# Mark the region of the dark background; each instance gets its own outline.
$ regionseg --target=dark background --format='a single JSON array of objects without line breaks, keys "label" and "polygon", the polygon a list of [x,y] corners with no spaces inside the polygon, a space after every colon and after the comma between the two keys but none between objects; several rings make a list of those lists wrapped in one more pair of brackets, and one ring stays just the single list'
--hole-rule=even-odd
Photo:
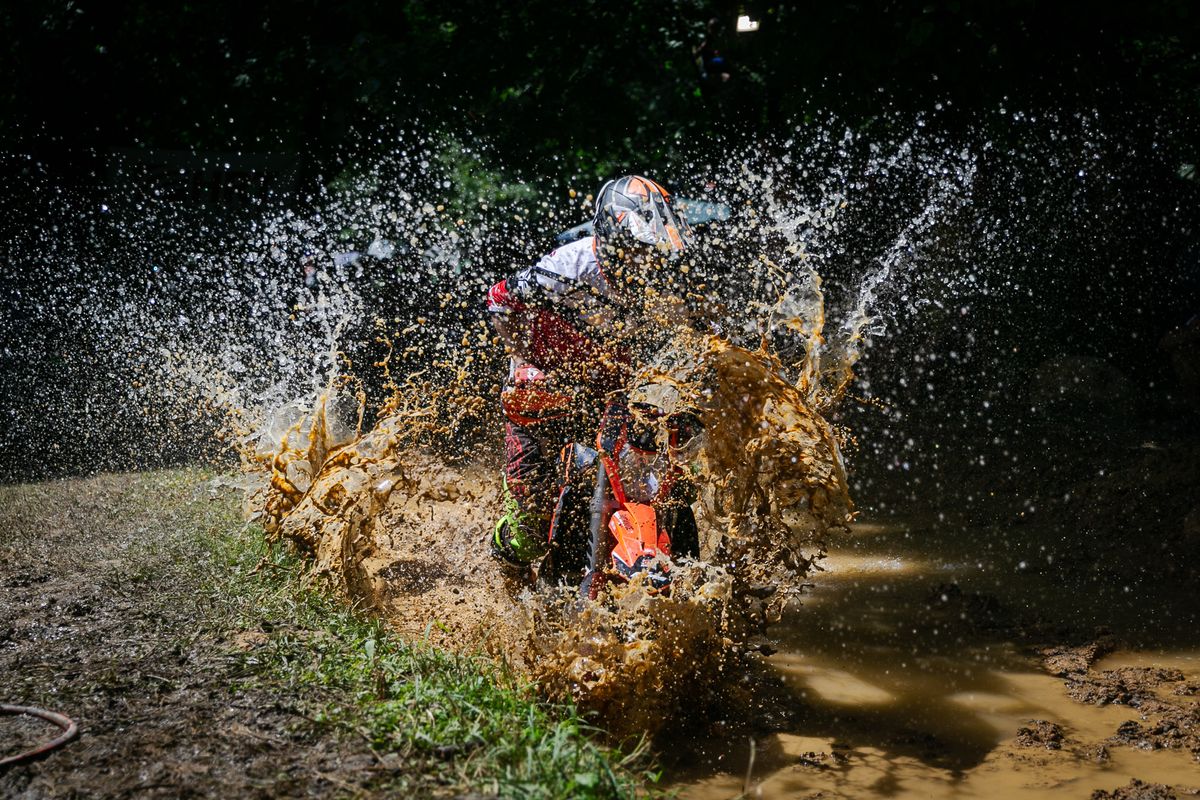
[{"label": "dark background", "polygon": [[[1036,444],[1048,430],[1079,439],[1066,420],[1116,414],[1122,423],[1086,429],[1085,442],[1144,425],[1186,431],[1196,419],[1158,342],[1197,308],[1197,183],[1189,170],[1200,149],[1200,13],[1186,0],[1109,4],[1026,1],[885,3],[553,2],[96,2],[65,2],[10,2],[0,8],[1,254],[22,301],[8,301],[9,334],[28,346],[4,362],[7,415],[14,420],[51,384],[69,393],[52,366],[29,366],[31,349],[61,355],[75,331],[32,309],[47,285],[132,276],[147,283],[146,266],[203,240],[211,251],[252,208],[317,206],[325,188],[355,172],[357,162],[395,147],[391,131],[445,131],[487,153],[490,173],[452,147],[438,146],[442,168],[469,175],[469,191],[490,195],[525,214],[526,223],[493,238],[480,281],[549,246],[551,233],[579,220],[547,219],[540,198],[567,180],[587,191],[615,172],[638,169],[686,184],[697,153],[784,156],[786,134],[836,123],[884,142],[926,114],[942,136],[979,151],[974,237],[989,233],[1006,245],[979,252],[975,266],[992,274],[994,290],[972,299],[969,321],[938,310],[873,342],[859,370],[888,411],[856,406],[844,412],[863,443],[859,474],[907,463],[940,486],[948,466],[933,445],[954,436],[964,457],[1007,451],[1016,435]],[[916,201],[900,187],[881,187],[879,204],[850,212],[844,249],[823,264],[833,285],[852,285],[861,253],[876,252]],[[151,189],[189,211],[191,222],[160,233],[153,256],[121,250],[127,234],[105,216],[76,210],[145,195]],[[1025,387],[1055,369],[1086,373],[1087,389],[1056,416],[1030,402]],[[150,463],[145,452],[131,464],[112,442],[67,459],[74,469]],[[922,261],[926,284],[962,274],[961,249]],[[727,59],[728,80],[700,74],[694,49],[708,39]],[[1087,146],[1055,151],[1064,119]],[[53,439],[52,429],[26,424],[25,442]],[[1101,398],[1112,378],[1123,379],[1120,404]],[[739,13],[761,22],[753,34],[733,31]],[[77,266],[60,271],[51,255],[70,251]],[[141,209],[131,201],[120,212],[128,223]],[[969,363],[929,355],[970,352]],[[33,475],[64,469],[40,463]]]},{"label": "dark background", "polygon": [[[18,2],[0,8],[0,29],[4,30],[0,116],[7,142],[39,155],[75,154],[79,170],[94,168],[84,157],[120,147],[295,155],[320,163],[379,121],[419,120],[485,129],[507,162],[558,171],[579,166],[603,174],[608,163],[662,159],[676,137],[711,131],[715,119],[731,119],[741,131],[770,132],[820,109],[862,124],[891,109],[927,110],[936,101],[952,101],[963,124],[976,122],[975,112],[1007,102],[1025,108],[1139,109],[1167,125],[1191,125],[1200,97],[1197,9],[1185,0],[1114,4],[1001,0],[989,2],[784,3],[542,1],[513,4],[482,2],[159,2]],[[716,19],[712,37],[729,60],[730,82],[700,80],[692,49],[706,39],[707,20]],[[739,12],[762,23],[754,33],[736,34],[732,27]],[[1180,128],[1178,147],[1194,149],[1196,140]]]}]

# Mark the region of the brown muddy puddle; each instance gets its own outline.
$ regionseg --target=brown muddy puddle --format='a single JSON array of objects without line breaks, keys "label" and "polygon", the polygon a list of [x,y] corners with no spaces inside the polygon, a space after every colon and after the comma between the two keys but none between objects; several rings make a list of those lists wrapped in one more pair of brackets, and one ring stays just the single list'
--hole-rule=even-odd
[{"label": "brown muddy puddle", "polygon": [[[1164,590],[1156,597],[1152,580],[1137,586],[1087,577],[1073,585],[1060,574],[1013,555],[1038,550],[1046,531],[1022,530],[1002,539],[995,531],[968,531],[913,522],[861,522],[833,543],[813,592],[772,631],[780,650],[765,661],[766,683],[776,683],[778,697],[749,712],[772,732],[752,737],[727,733],[691,741],[668,755],[668,774],[682,798],[785,797],[1087,797],[1096,789],[1112,790],[1136,779],[1187,788],[1200,785],[1200,764],[1185,748],[1151,749],[1111,740],[1123,722],[1144,719],[1140,709],[1124,705],[1088,705],[1069,697],[1063,679],[1041,670],[1036,650],[1103,623],[1120,648],[1093,663],[1088,676],[1123,667],[1168,667],[1181,671],[1184,682],[1200,680],[1200,633],[1195,626],[1194,601]],[[1169,687],[1154,692],[1194,714],[1195,697],[1170,697]],[[1058,726],[1053,737],[1038,737],[1035,719]],[[979,542],[1005,542],[989,552]]]}]

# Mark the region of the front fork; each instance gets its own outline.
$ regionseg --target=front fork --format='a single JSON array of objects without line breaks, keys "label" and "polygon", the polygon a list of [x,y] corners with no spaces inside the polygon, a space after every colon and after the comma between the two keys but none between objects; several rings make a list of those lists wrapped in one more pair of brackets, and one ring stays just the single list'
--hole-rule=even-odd
[{"label": "front fork", "polygon": [[[609,460],[618,458],[626,440],[632,418],[625,397],[609,398],[603,413],[595,445],[598,455],[596,459],[597,477],[590,508],[588,570],[580,589],[581,597],[594,600],[604,584],[612,543],[608,527],[609,519],[621,500],[614,495],[611,477],[608,470]],[[618,482],[617,493],[621,494]]]},{"label": "front fork", "polygon": [[590,506],[590,531],[588,571],[580,587],[580,597],[595,600],[603,585],[606,566],[611,545],[608,524],[615,502],[609,490],[608,472],[605,463],[606,459],[598,458],[596,462],[597,477],[594,491]]}]

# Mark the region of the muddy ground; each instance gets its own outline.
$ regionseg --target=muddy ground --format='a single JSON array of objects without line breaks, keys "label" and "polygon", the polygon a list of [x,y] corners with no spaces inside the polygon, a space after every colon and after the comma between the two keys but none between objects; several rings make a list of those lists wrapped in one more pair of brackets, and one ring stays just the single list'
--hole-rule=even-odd
[{"label": "muddy ground", "polygon": [[[247,676],[245,655],[259,625],[240,598],[215,593],[205,571],[217,568],[200,538],[237,523],[238,497],[227,491],[211,498],[201,473],[120,474],[0,489],[0,702],[44,707],[70,715],[80,724],[81,737],[37,763],[14,767],[0,775],[0,797],[30,799],[48,797],[254,797],[352,796],[394,785],[404,777],[376,758],[364,742],[339,736],[303,716],[297,697],[265,688],[239,688]],[[0,756],[11,755],[57,730],[22,717],[0,717]]]},{"label": "muddy ground", "polygon": [[[1020,468],[980,468],[963,462],[940,487],[904,478],[855,498],[866,510],[849,533],[831,538],[827,571],[813,576],[813,592],[773,632],[779,652],[767,661],[783,681],[780,692],[758,690],[750,724],[720,720],[730,731],[697,731],[695,749],[670,762],[684,798],[722,800],[741,792],[752,764],[751,789],[765,798],[1091,797],[1194,797],[1200,789],[1200,704],[1193,688],[1200,675],[1200,428],[1127,432],[1102,437],[1039,434],[1010,460]],[[695,769],[696,760],[716,766],[718,771]],[[887,489],[888,504],[883,511],[876,505]]]},{"label": "muddy ground", "polygon": [[[241,599],[212,591],[214,562],[203,537],[239,522],[238,494],[214,490],[200,472],[113,475],[0,489],[0,702],[41,706],[69,714],[81,724],[81,738],[43,760],[0,773],[0,797],[245,796],[249,797],[381,795],[421,780],[396,761],[379,759],[363,741],[340,735],[305,715],[306,705],[284,688],[248,682],[254,645],[268,625]],[[1167,669],[1099,661],[1111,649],[1155,641],[1109,640],[1094,635],[1123,597],[1134,613],[1140,600],[1123,587],[1157,584],[1175,598],[1195,587],[1196,551],[1196,448],[1139,445],[1120,450],[1101,474],[1072,476],[1071,493],[1045,487],[1037,531],[1018,514],[1025,493],[1011,488],[1006,502],[1016,513],[997,522],[995,539],[976,538],[963,545],[1007,569],[1038,542],[1048,541],[1056,558],[1036,567],[1051,586],[1070,575],[1081,579],[1060,596],[1096,612],[1069,625],[1051,625],[984,593],[956,593],[929,575],[929,597],[961,605],[964,616],[1019,643],[1025,664],[1059,680],[1055,693],[1071,702],[1121,710],[1119,721],[1095,737],[1031,715],[991,757],[1001,772],[1009,761],[1052,772],[1060,761],[1098,761],[1121,751],[1162,752],[1200,764],[1200,701],[1195,678]],[[486,538],[496,491],[492,470],[471,466],[424,471],[419,503],[397,493],[387,507],[367,567],[385,589],[378,610],[409,638],[427,634],[444,645],[484,649],[512,610],[514,586],[505,584],[486,555]],[[811,726],[793,695],[772,684],[770,669],[748,693],[775,697],[739,719],[713,719],[707,731],[723,749],[748,736],[791,738]],[[23,718],[0,717],[0,757],[54,733],[53,729]],[[784,754],[790,770],[841,770],[839,752],[802,740]],[[1108,797],[1192,796],[1195,786],[1183,781],[1157,786],[1152,769]],[[1146,631],[1191,625],[1187,603],[1156,607],[1141,601]],[[731,758],[699,768],[715,776]],[[913,606],[913,619],[938,612]]]}]

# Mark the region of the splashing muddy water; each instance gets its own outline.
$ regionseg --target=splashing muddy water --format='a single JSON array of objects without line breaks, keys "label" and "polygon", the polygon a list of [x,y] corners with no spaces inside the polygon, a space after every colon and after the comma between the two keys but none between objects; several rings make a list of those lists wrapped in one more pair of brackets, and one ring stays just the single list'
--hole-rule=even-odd
[{"label": "splashing muddy water", "polygon": [[[763,632],[801,592],[822,550],[825,531],[849,521],[853,512],[837,434],[817,409],[834,406],[850,367],[833,363],[834,386],[822,384],[824,296],[795,227],[755,217],[755,235],[788,240],[786,262],[766,261],[760,292],[788,292],[771,304],[759,303],[769,316],[745,329],[757,332],[758,348],[741,347],[713,333],[700,333],[687,315],[680,317],[673,292],[688,290],[672,277],[662,292],[647,286],[640,318],[658,324],[622,328],[632,350],[653,355],[627,386],[633,399],[652,400],[665,410],[692,409],[707,429],[690,469],[700,490],[701,562],[678,565],[670,597],[650,593],[639,583],[613,588],[597,605],[580,610],[560,592],[531,590],[503,576],[485,544],[499,504],[498,468],[484,460],[452,457],[441,446],[482,421],[494,401],[482,395],[474,364],[486,363],[497,343],[460,319],[461,339],[399,385],[392,380],[393,359],[423,348],[424,320],[388,336],[382,361],[389,396],[365,430],[366,400],[355,378],[337,373],[306,400],[288,402],[250,431],[238,431],[245,467],[265,479],[251,494],[248,506],[270,536],[297,544],[335,590],[378,609],[405,631],[459,647],[484,648],[531,674],[549,697],[568,699],[602,713],[602,721],[617,734],[651,732],[671,720],[687,687],[717,687],[730,659],[761,646]],[[327,282],[321,287],[335,299],[316,304],[327,347],[326,370],[338,364],[337,337],[360,303],[336,298],[345,288]],[[441,298],[442,319],[460,315],[461,301],[449,293]],[[746,328],[746,313],[727,310]],[[709,314],[709,328],[729,327]],[[794,274],[776,263],[794,263]]]},{"label": "splashing muddy water", "polygon": [[[427,635],[446,645],[488,649],[530,674],[550,698],[569,699],[594,711],[617,736],[653,732],[677,714],[683,693],[717,685],[729,659],[749,646],[800,592],[830,526],[848,523],[851,509],[838,444],[830,426],[806,404],[799,390],[780,375],[780,364],[763,351],[751,352],[713,337],[690,338],[701,351],[674,361],[688,364],[668,385],[682,403],[692,397],[707,428],[698,461],[704,522],[702,561],[678,565],[669,596],[653,592],[641,581],[612,586],[606,595],[580,609],[574,589],[535,591],[508,578],[490,557],[487,540],[500,496],[497,470],[476,466],[453,467],[416,447],[430,434],[461,423],[466,398],[436,404],[438,391],[409,382],[391,401],[371,431],[361,432],[362,402],[347,380],[321,394],[310,410],[292,404],[270,419],[247,458],[248,467],[269,469],[269,482],[251,496],[250,506],[270,536],[298,544],[337,591],[374,606],[410,634]],[[404,398],[420,398],[420,403],[403,407]],[[653,390],[642,382],[638,397]]]}]

